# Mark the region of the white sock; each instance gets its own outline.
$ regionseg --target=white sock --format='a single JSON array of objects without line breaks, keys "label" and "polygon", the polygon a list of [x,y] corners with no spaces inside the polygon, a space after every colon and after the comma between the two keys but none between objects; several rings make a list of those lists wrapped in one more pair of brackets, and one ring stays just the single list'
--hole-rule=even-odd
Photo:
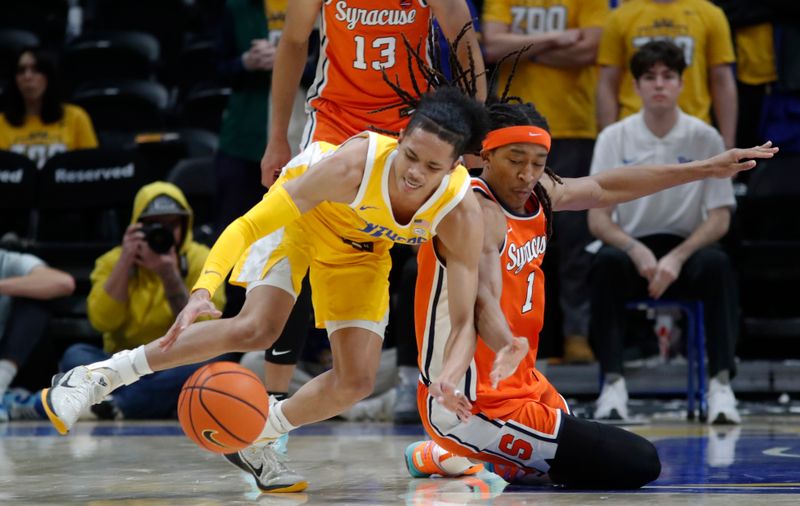
[{"label": "white sock", "polygon": [[282,405],[286,400],[282,400],[271,405],[270,406],[267,420],[261,433],[254,443],[255,445],[260,446],[266,445],[286,433],[297,428],[297,426],[291,424],[286,418],[282,411]]},{"label": "white sock", "polygon": [[0,359],[0,402],[2,402],[2,397],[6,392],[17,373],[18,369],[17,365],[12,361],[5,359]]},{"label": "white sock", "polygon": [[140,377],[153,372],[149,365],[146,357],[144,344],[132,350],[124,350],[114,354],[111,358],[103,361],[94,363],[87,366],[90,371],[94,371],[101,372],[100,369],[105,369],[115,373],[108,375],[111,385],[111,390],[115,389],[122,385],[129,385],[137,381]]}]

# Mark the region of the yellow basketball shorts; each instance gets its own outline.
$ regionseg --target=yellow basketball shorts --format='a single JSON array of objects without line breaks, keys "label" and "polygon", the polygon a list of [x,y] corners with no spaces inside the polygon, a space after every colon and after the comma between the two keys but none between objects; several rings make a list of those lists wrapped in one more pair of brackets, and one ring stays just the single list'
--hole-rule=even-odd
[{"label": "yellow basketball shorts", "polygon": [[349,241],[315,218],[314,212],[310,212],[285,227],[256,241],[240,258],[231,276],[231,283],[242,286],[252,286],[256,284],[267,284],[281,288],[295,297],[300,293],[303,278],[309,270],[316,326],[325,329],[326,323],[357,320],[385,323],[389,306],[388,276],[391,268],[390,243],[381,240],[364,249],[362,244]]}]

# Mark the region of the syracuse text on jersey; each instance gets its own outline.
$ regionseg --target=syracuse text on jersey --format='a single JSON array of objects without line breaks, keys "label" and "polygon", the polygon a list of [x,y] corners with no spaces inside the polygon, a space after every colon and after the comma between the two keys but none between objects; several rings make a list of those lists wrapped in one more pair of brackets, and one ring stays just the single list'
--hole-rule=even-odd
[{"label": "syracuse text on jersey", "polygon": [[365,26],[386,25],[391,26],[408,25],[414,23],[417,12],[415,9],[371,9],[348,7],[346,0],[339,0],[336,4],[336,14],[335,19],[338,21],[345,21],[349,30],[355,29],[359,24]]},{"label": "syracuse text on jersey", "polygon": [[509,244],[507,254],[510,261],[505,265],[508,271],[514,270],[516,274],[520,272],[524,266],[545,253],[547,241],[546,237],[542,235],[533,238],[520,247],[513,243]]}]

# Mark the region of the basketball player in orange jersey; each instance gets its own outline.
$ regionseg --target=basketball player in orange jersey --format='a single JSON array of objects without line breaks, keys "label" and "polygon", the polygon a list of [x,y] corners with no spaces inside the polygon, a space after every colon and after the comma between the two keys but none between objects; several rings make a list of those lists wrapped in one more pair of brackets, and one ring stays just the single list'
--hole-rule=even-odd
[{"label": "basketball player in orange jersey", "polygon": [[[413,477],[463,474],[471,469],[470,459],[491,463],[486,466],[511,483],[547,479],[567,487],[613,489],[638,488],[658,477],[661,466],[655,447],[645,439],[622,429],[572,417],[562,396],[534,366],[544,311],[544,282],[541,265],[551,231],[551,212],[603,207],[630,200],[679,184],[710,177],[729,177],[756,164],[742,159],[769,158],[778,150],[769,144],[751,149],[735,149],[706,160],[679,165],[628,167],[588,177],[561,180],[545,166],[551,142],[546,123],[531,104],[498,102],[489,107],[491,129],[483,143],[484,170],[479,178],[472,179],[472,189],[479,197],[485,229],[475,318],[480,338],[473,358],[444,353],[450,331],[446,316],[450,293],[450,255],[435,238],[420,247],[415,316],[421,378],[418,390],[418,406],[430,441],[411,444],[406,451],[406,464]],[[471,364],[455,386],[461,401],[453,413],[435,401],[442,373],[453,370],[452,361]],[[498,384],[497,371],[492,371],[496,351],[523,357],[514,374]]]},{"label": "basketball player in orange jersey", "polygon": [[[417,66],[409,67],[410,58],[403,37],[425,57],[427,53],[429,22],[434,15],[448,40],[454,40],[462,27],[469,24],[471,16],[465,0],[293,0],[287,4],[285,23],[277,51],[272,83],[271,122],[268,133],[269,137],[261,165],[263,186],[269,187],[278,172],[292,158],[287,134],[294,101],[305,65],[309,38],[319,15],[320,23],[320,57],[314,82],[308,93],[308,117],[300,148],[304,149],[312,142],[323,141],[338,145],[353,136],[373,126],[398,133],[409,121],[407,112],[394,108],[380,112],[375,111],[399,102],[397,96],[383,81],[382,70],[404,90],[414,93],[414,80],[421,88],[425,81]],[[271,349],[266,351],[265,379],[268,391],[280,398],[285,397],[297,362],[306,340],[308,316],[311,311],[309,295],[305,290],[299,297],[284,331]],[[483,61],[475,32],[470,30],[465,35],[456,53],[463,68],[468,68],[471,57],[477,75],[483,72]],[[481,75],[477,82],[479,100],[486,97],[485,78]]]},{"label": "basketball player in orange jersey", "polygon": [[[277,173],[292,157],[287,135],[292,109],[292,100],[299,86],[306,59],[309,37],[319,15],[320,19],[320,55],[315,80],[308,92],[308,119],[301,144],[301,149],[318,140],[338,144],[372,126],[398,133],[409,121],[408,112],[395,108],[380,112],[373,111],[398,103],[397,95],[384,83],[382,70],[405,91],[412,92],[415,88],[413,80],[422,88],[426,80],[416,65],[410,68],[407,62],[412,61],[403,41],[404,36],[423,56],[427,55],[429,22],[434,15],[448,41],[455,40],[463,26],[471,24],[471,15],[465,0],[294,0],[287,5],[284,29],[277,51],[272,84],[271,120],[268,142],[262,162],[262,183],[268,188]],[[469,68],[471,59],[476,74],[480,75],[477,98],[485,100],[486,94],[483,60],[476,34],[470,29],[457,49],[457,56],[463,68]]]},{"label": "basketball player in orange jersey", "polygon": [[[269,442],[297,427],[336,416],[372,392],[389,308],[388,275],[391,265],[389,250],[393,243],[419,244],[436,235],[441,250],[447,252],[451,272],[449,318],[453,344],[448,352],[455,357],[471,357],[476,339],[473,317],[483,228],[478,201],[469,189],[469,173],[457,162],[464,151],[477,152],[487,129],[484,105],[449,86],[423,96],[399,139],[371,132],[357,135],[340,146],[316,142],[289,163],[263,200],[227,227],[213,247],[188,302],[166,335],[142,347],[117,353],[108,360],[72,369],[41,394],[47,415],[60,433],[67,433],[83,411],[123,384],[131,384],[150,372],[201,361],[228,351],[251,351],[269,348],[282,330],[309,267],[316,324],[328,331],[334,359],[332,369],[307,382],[294,396],[271,405],[259,445],[228,456],[253,474],[261,491],[299,492],[307,486],[305,479],[287,469]],[[235,265],[231,280],[249,288],[241,313],[229,319],[191,323],[201,316],[220,316],[209,299]],[[457,401],[451,386],[469,364],[454,360],[440,374],[441,388],[433,383],[430,388],[453,408]]]}]

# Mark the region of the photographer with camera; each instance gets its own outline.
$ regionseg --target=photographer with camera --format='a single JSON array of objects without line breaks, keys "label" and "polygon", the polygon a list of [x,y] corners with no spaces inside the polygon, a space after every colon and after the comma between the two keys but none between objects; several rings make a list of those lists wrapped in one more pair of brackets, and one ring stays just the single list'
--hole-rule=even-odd
[{"label": "photographer with camera", "polygon": [[[92,287],[87,302],[88,317],[93,327],[103,334],[103,348],[87,343],[74,344],[67,349],[59,364],[60,370],[67,371],[80,364],[106,359],[117,351],[145,344],[165,334],[188,300],[189,289],[196,282],[209,251],[207,247],[194,241],[192,235],[193,215],[185,197],[179,188],[169,183],[155,182],[142,187],[135,197],[131,223],[125,233],[121,244],[98,258],[91,276]],[[195,364],[156,373],[132,385],[120,388],[104,402],[92,407],[93,414],[100,418],[166,418],[174,416],[178,395],[185,380],[203,364]],[[44,412],[36,394],[26,401],[31,404],[24,417],[43,416]],[[218,290],[213,299],[214,304],[221,312],[225,302],[224,290]]]}]

